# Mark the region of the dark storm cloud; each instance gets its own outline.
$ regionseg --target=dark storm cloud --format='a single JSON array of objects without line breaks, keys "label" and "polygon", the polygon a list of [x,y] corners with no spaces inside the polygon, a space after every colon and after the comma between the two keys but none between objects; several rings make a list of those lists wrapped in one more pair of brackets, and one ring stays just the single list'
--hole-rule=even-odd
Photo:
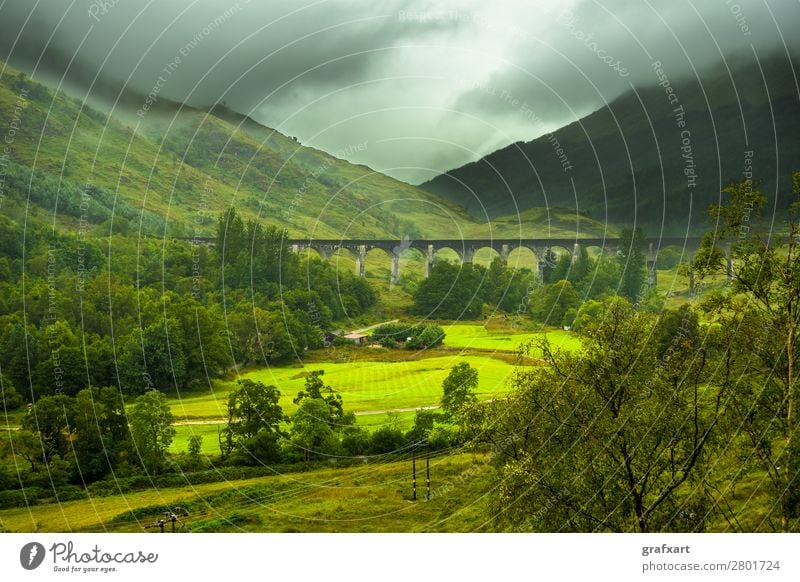
[{"label": "dark storm cloud", "polygon": [[245,103],[257,100],[300,74],[293,87],[324,88],[361,79],[374,63],[370,51],[391,44],[395,39],[441,32],[447,23],[432,20],[415,27],[395,27],[398,7],[383,2],[380,9],[365,10],[350,2],[293,2],[264,4],[245,0],[180,2],[172,0],[145,3],[122,0],[80,0],[67,4],[58,0],[44,0],[33,5],[26,2],[5,3],[0,22],[0,49],[11,62],[37,63],[40,70],[60,73],[74,56],[73,68],[86,67],[103,75],[131,83],[136,90],[147,91],[166,65],[179,58],[181,65],[172,72],[163,94],[179,101],[189,97],[195,103],[212,103],[227,91],[231,100]]},{"label": "dark storm cloud", "polygon": [[659,59],[673,80],[707,69],[723,58],[753,58],[798,43],[794,30],[800,18],[800,3],[757,0],[721,0],[716,2],[591,0],[530,2],[497,0],[490,5],[474,0],[355,2],[342,0],[289,2],[226,1],[41,0],[35,3],[14,0],[0,7],[0,57],[57,81],[69,65],[69,81],[87,87],[98,75],[106,88],[111,78],[146,94],[160,81],[160,96],[205,105],[223,99],[231,106],[308,144],[335,152],[365,142],[353,159],[415,182],[449,167],[465,163],[513,141],[528,140],[602,106],[631,87],[655,83],[652,62]]},{"label": "dark storm cloud", "polygon": [[691,76],[699,76],[724,59],[730,67],[733,61],[762,59],[777,51],[797,54],[798,38],[792,31],[800,19],[800,3],[738,0],[714,2],[633,2],[621,0],[607,0],[603,2],[583,1],[571,7],[555,7],[543,15],[548,25],[526,35],[517,47],[508,65],[483,82],[475,84],[459,96],[456,108],[476,111],[502,125],[516,122],[537,134],[571,122],[617,97],[634,86],[654,85],[657,81],[652,64],[661,61],[672,82]]}]

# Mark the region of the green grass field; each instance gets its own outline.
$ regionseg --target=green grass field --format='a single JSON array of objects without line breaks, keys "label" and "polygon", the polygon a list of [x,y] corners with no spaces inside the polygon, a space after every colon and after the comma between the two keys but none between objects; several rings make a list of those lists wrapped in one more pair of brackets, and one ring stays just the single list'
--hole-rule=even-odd
[{"label": "green grass field", "polygon": [[220,455],[218,435],[218,430],[224,428],[225,424],[221,422],[213,424],[202,424],[180,425],[175,425],[176,433],[169,451],[174,453],[187,452],[189,439],[193,436],[200,436],[202,440],[201,452],[206,455]]},{"label": "green grass field", "polygon": [[411,461],[372,461],[354,467],[322,469],[314,471],[145,491],[105,497],[0,510],[0,528],[10,532],[140,532],[167,510],[180,506],[189,509],[189,516],[181,521],[186,531],[330,532],[371,532],[472,531],[486,529],[488,498],[482,494],[488,489],[492,472],[488,454],[459,454],[431,459],[432,499],[425,502],[424,480],[419,483],[417,503],[411,501]]},{"label": "green grass field", "polygon": [[[513,354],[522,343],[529,341],[542,334],[519,330],[488,330],[482,325],[454,324],[445,326],[446,338],[442,349],[431,352],[431,358],[416,352],[400,350],[382,351],[373,355],[368,347],[359,350],[341,351],[350,361],[314,361],[301,365],[266,367],[243,372],[240,377],[277,386],[282,393],[281,404],[290,415],[295,409],[292,400],[304,386],[305,379],[312,371],[325,370],[324,381],[341,393],[347,410],[355,412],[396,410],[437,404],[441,394],[441,383],[452,367],[461,362],[466,362],[479,371],[478,398],[485,399],[507,391],[506,380],[513,369]],[[221,418],[225,417],[228,393],[235,388],[235,380],[215,383],[213,391],[173,398],[170,403],[178,421]],[[581,345],[578,336],[570,332],[557,330],[545,332],[547,336],[556,347],[574,351]],[[320,359],[331,357],[327,352],[321,352]],[[487,351],[497,354],[482,354]]]},{"label": "green grass field", "polygon": [[[465,361],[479,371],[479,384],[477,394],[480,399],[492,398],[509,390],[506,381],[513,370],[513,353],[520,344],[534,338],[537,334],[530,332],[516,333],[512,330],[489,331],[481,325],[456,324],[447,326],[444,348],[431,353],[431,358],[416,352],[397,350],[372,353],[368,348],[342,353],[352,359],[348,361],[314,361],[301,365],[266,367],[243,372],[240,377],[277,386],[282,393],[281,405],[289,415],[295,410],[292,400],[304,386],[305,379],[312,371],[325,370],[324,381],[342,395],[346,410],[358,413],[397,410],[401,412],[437,404],[441,396],[441,382],[456,364]],[[236,387],[235,380],[215,383],[211,392],[185,394],[169,401],[177,421],[181,422],[225,418],[228,394]],[[564,349],[575,349],[580,345],[577,336],[569,332],[551,331],[546,334],[555,345]],[[327,352],[320,352],[319,359],[332,358]],[[497,352],[483,355],[482,351]]]},{"label": "green grass field", "polygon": [[[523,344],[541,336],[543,333],[533,332],[515,332],[511,330],[505,332],[492,330],[480,325],[456,324],[444,327],[446,334],[444,345],[448,347],[453,347],[505,352],[515,352]],[[566,331],[557,330],[545,332],[545,335],[556,348],[572,351],[580,348],[580,341],[577,335]]]},{"label": "green grass field", "polygon": [[[292,400],[304,386],[306,376],[315,370],[325,370],[324,381],[342,395],[346,410],[355,412],[395,410],[436,404],[441,397],[441,383],[453,366],[460,362],[467,362],[479,371],[480,379],[477,394],[482,400],[507,391],[506,380],[514,369],[510,363],[493,357],[455,354],[428,358],[389,362],[365,361],[313,363],[300,367],[270,367],[244,372],[241,377],[277,386],[282,394],[280,404],[289,415],[296,409]],[[228,393],[235,388],[235,381],[217,384],[213,392],[170,399],[170,404],[177,421],[186,421],[202,419],[221,419],[225,417]]]}]

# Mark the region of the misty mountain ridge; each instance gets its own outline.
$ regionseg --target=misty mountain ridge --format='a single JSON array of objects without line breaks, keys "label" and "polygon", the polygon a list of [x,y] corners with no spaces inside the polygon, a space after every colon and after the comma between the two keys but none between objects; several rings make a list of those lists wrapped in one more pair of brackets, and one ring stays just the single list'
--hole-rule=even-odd
[{"label": "misty mountain ridge", "polygon": [[472,215],[495,217],[530,208],[545,206],[573,207],[603,222],[643,225],[649,232],[679,235],[704,228],[707,205],[720,199],[720,190],[727,182],[750,176],[761,181],[764,194],[780,208],[786,205],[791,190],[790,171],[800,168],[800,104],[792,60],[775,56],[757,63],[738,62],[729,73],[721,66],[697,79],[671,80],[659,66],[654,67],[655,84],[628,91],[610,104],[554,132],[528,142],[517,142],[492,153],[477,161],[449,171],[420,186],[464,206]]}]

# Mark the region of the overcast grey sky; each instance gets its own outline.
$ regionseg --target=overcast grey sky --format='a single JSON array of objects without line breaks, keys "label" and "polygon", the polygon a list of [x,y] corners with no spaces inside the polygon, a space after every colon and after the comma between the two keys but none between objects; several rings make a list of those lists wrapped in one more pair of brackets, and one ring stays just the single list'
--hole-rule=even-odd
[{"label": "overcast grey sky", "polygon": [[465,0],[360,2],[344,0],[292,1],[226,0],[7,0],[0,3],[0,57],[54,77],[71,64],[91,80],[96,74],[122,80],[145,94],[159,83],[162,96],[199,105],[225,100],[228,105],[309,145],[332,152],[347,150],[349,159],[414,183],[477,158],[514,141],[527,140],[576,120],[635,85],[655,84],[652,61],[660,60],[671,79],[698,74],[723,58],[765,56],[773,50],[797,49],[800,6],[797,0],[668,0],[546,0],[534,2]]}]

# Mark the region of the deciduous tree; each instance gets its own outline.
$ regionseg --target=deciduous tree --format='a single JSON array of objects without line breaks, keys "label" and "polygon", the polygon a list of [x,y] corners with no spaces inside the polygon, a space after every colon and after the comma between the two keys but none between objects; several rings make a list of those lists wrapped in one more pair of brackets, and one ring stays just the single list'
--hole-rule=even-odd
[{"label": "deciduous tree", "polygon": [[644,234],[639,227],[632,229],[626,228],[621,231],[617,258],[621,273],[621,277],[619,285],[619,294],[635,303],[643,292],[647,276],[647,268],[645,250],[645,241]]},{"label": "deciduous tree", "polygon": [[156,390],[149,390],[137,398],[128,414],[128,418],[135,451],[145,469],[149,472],[157,472],[162,469],[166,460],[166,456],[176,432],[173,426],[174,418],[164,394]]},{"label": "deciduous tree", "polygon": [[[675,333],[666,352],[659,358],[661,343],[650,338],[658,323],[654,315],[635,310],[627,301],[617,298],[608,305],[603,318],[587,325],[580,353],[556,352],[545,338],[536,344],[547,365],[519,369],[514,379],[515,391],[499,411],[496,428],[489,422],[488,432],[502,430],[506,436],[494,439],[500,467],[494,510],[502,526],[537,531],[701,531],[713,505],[702,483],[705,461],[721,412],[724,389],[714,382],[710,350]],[[690,321],[691,333],[697,334],[696,321]]]},{"label": "deciduous tree", "polygon": [[764,220],[763,211],[767,201],[756,182],[748,180],[730,183],[722,191],[726,198],[724,204],[712,206],[710,213],[718,228],[705,236],[693,264],[699,278],[728,272],[727,258],[721,247],[728,244],[732,261],[732,278],[728,292],[712,297],[705,303],[709,311],[717,314],[729,333],[732,375],[738,378],[732,396],[744,433],[770,479],[780,500],[782,530],[790,530],[790,520],[800,518],[800,432],[797,421],[800,385],[797,372],[800,362],[798,344],[800,329],[800,171],[793,174],[794,201],[784,214],[783,224],[776,230],[773,222]]},{"label": "deciduous tree", "polygon": [[452,368],[448,375],[444,380],[442,384],[443,396],[442,394],[441,404],[443,412],[452,419],[458,419],[461,411],[470,404],[475,402],[477,399],[474,392],[478,385],[478,371],[465,362],[461,362]]}]

